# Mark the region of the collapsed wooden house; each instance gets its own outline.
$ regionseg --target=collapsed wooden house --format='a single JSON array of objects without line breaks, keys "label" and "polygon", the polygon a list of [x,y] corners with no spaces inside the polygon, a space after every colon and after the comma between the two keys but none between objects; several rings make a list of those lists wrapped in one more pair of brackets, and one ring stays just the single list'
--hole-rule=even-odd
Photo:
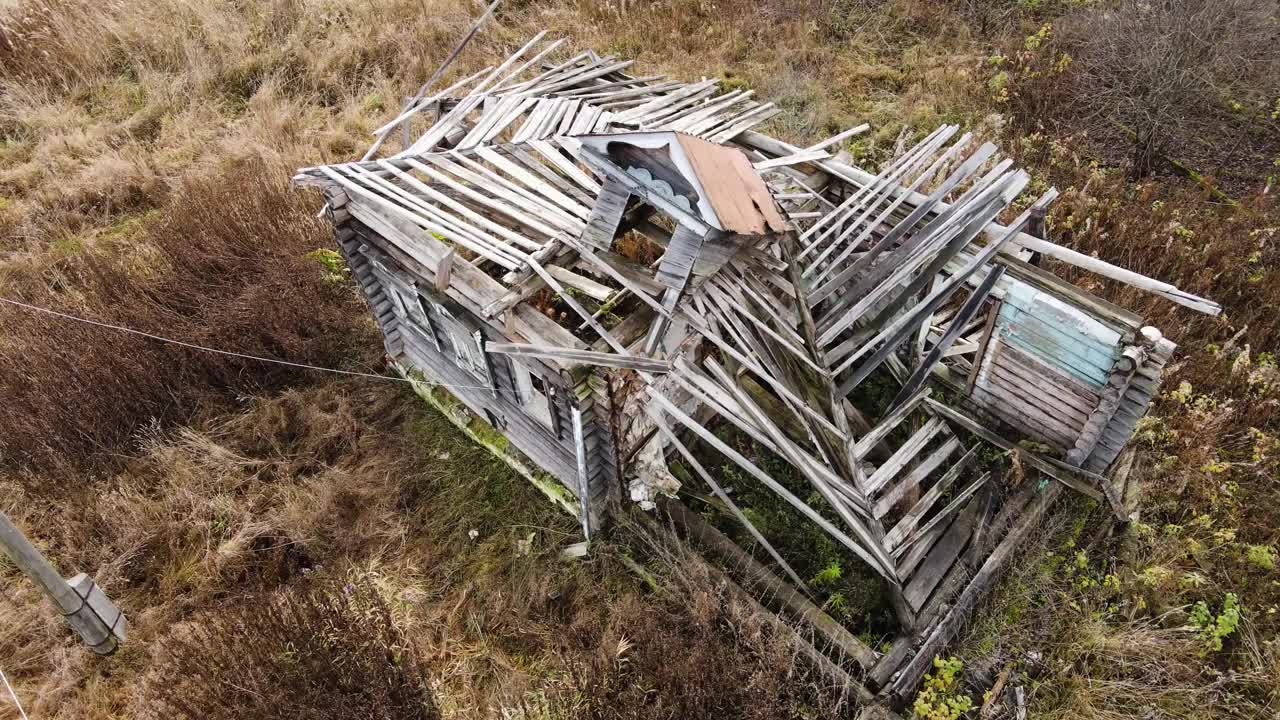
[{"label": "collapsed wooden house", "polygon": [[[787,601],[811,619],[824,614],[806,599],[806,583],[736,503],[735,492],[701,453],[708,448],[762,485],[881,577],[900,629],[888,653],[875,652],[824,620],[821,633],[837,654],[858,666],[863,696],[907,697],[995,574],[1065,485],[1126,514],[1126,490],[1107,476],[1155,393],[1174,345],[1137,317],[1040,268],[1043,259],[1069,264],[1210,314],[1220,311],[1212,302],[1047,241],[1043,213],[1056,191],[1028,198],[1029,177],[995,149],[952,126],[939,127],[875,174],[852,165],[838,147],[865,125],[803,149],[751,130],[779,111],[747,90],[722,91],[715,80],[687,83],[628,74],[630,62],[583,51],[559,62],[548,59],[563,43],[538,36],[501,64],[419,100],[380,130],[376,150],[394,129],[426,124],[383,158],[301,169],[295,182],[322,188],[339,245],[382,330],[388,358],[424,395],[463,415],[504,455],[581,521],[588,538],[626,506],[672,502],[681,485],[669,468],[677,462],[750,532],[788,588]],[[1052,481],[1014,484],[983,468],[983,446],[1016,451],[1019,466]],[[725,438],[725,427],[787,467],[803,490]]]}]

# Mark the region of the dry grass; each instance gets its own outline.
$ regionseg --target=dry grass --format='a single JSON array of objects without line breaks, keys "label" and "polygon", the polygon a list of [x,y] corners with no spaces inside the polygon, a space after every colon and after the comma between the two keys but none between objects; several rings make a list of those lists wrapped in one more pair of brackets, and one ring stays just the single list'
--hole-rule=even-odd
[{"label": "dry grass", "polygon": [[[252,160],[228,166],[222,174],[182,182],[158,209],[84,241],[68,238],[54,243],[76,243],[66,251],[23,255],[0,267],[0,285],[8,297],[105,322],[214,347],[297,362],[344,367],[373,361],[375,342],[362,308],[345,281],[329,279],[325,266],[307,254],[325,244],[327,235],[304,199],[286,189],[277,169]],[[190,418],[204,405],[220,406],[236,393],[250,393],[304,379],[306,371],[183,348],[5,306],[7,334],[0,346],[0,357],[9,369],[0,379],[9,410],[0,417],[0,457],[9,464],[80,462],[95,452],[120,450],[147,423],[165,424]]]},{"label": "dry grass", "polygon": [[[140,680],[163,675],[157,648],[180,647],[183,623],[224,621],[310,586],[367,576],[422,664],[443,717],[807,717],[851,714],[760,620],[669,548],[649,546],[663,592],[647,592],[620,568],[617,547],[599,546],[587,563],[563,564],[557,550],[576,530],[522,482],[395,386],[329,381],[313,374],[178,350],[5,308],[0,379],[0,502],[64,567],[93,573],[131,614],[134,641],[110,661],[91,658],[11,567],[0,566],[0,662],[34,717],[130,717],[144,712]],[[277,0],[255,3],[34,0],[19,3],[0,20],[0,292],[53,307],[231,349],[339,367],[376,368],[376,341],[354,294],[306,254],[330,244],[310,197],[288,191],[284,180],[294,166],[349,159],[446,54],[478,8],[449,0]],[[1163,181],[1136,185],[1090,158],[1087,138],[1014,136],[1004,141],[1039,178],[1066,191],[1052,219],[1056,239],[1222,301],[1225,318],[1211,321],[1119,287],[1092,287],[1143,312],[1184,346],[1168,387],[1192,386],[1160,400],[1157,421],[1143,428],[1140,473],[1152,490],[1142,526],[1115,547],[1090,547],[1082,567],[1074,554],[1094,528],[1072,525],[1046,538],[980,618],[962,653],[979,697],[994,663],[1013,662],[1036,714],[1055,717],[1267,715],[1278,708],[1277,582],[1249,548],[1275,546],[1280,454],[1274,351],[1277,345],[1274,202],[1247,197],[1238,209],[1206,207],[1200,190]],[[472,73],[543,29],[683,79],[715,74],[785,108],[769,129],[791,140],[817,139],[866,120],[875,130],[846,149],[869,165],[940,121],[959,122],[988,136],[1037,128],[1038,109],[1000,99],[989,55],[1026,47],[1026,38],[1073,2],[939,4],[930,0],[671,1],[647,3],[507,3],[450,74]],[[1241,627],[1215,652],[1185,628],[1188,605],[1202,600],[1219,609],[1224,592],[1237,592],[1245,608]],[[1263,187],[1255,172],[1239,187]]]},{"label": "dry grass", "polygon": [[[836,708],[841,698],[797,662],[795,650],[764,621],[668,546],[649,542],[662,595],[652,595],[623,569],[614,546],[598,545],[584,564],[559,560],[560,546],[575,537],[575,523],[484,450],[465,441],[445,419],[420,407],[404,388],[364,382],[327,386],[254,401],[241,413],[199,432],[185,429],[153,437],[120,473],[91,487],[61,490],[56,502],[43,501],[55,478],[28,473],[2,479],[6,511],[35,534],[64,567],[91,570],[132,617],[131,642],[113,659],[96,660],[80,648],[11,567],[3,570],[5,584],[17,590],[0,600],[0,655],[33,717],[172,715],[166,707],[227,700],[229,691],[200,689],[227,679],[229,656],[201,663],[195,656],[212,643],[247,648],[243,622],[274,627],[263,642],[287,643],[295,630],[278,603],[357,574],[373,584],[381,600],[360,607],[389,607],[395,624],[374,626],[403,640],[418,658],[444,717],[520,715],[660,718],[704,715],[713,711],[762,718],[793,714],[801,706]],[[305,683],[265,653],[246,680],[257,693],[284,693],[290,703],[314,702]],[[335,664],[376,662],[367,644],[331,647]],[[362,632],[350,608],[328,615],[341,632]]]},{"label": "dry grass", "polygon": [[347,583],[316,584],[275,594],[252,603],[193,617],[188,623],[175,627],[155,650],[155,660],[143,681],[136,716],[148,718],[265,718],[321,720],[361,717],[373,720],[439,720],[440,714],[434,704],[414,648],[395,623],[390,608],[369,577],[353,577]]}]

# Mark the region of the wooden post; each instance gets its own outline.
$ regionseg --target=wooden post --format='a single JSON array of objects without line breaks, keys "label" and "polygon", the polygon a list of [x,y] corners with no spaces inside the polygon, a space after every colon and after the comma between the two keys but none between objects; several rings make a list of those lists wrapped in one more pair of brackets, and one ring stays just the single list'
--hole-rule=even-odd
[{"label": "wooden post", "polygon": [[574,405],[571,410],[577,467],[578,491],[580,510],[580,520],[584,538],[587,543],[591,542],[590,492],[583,423],[580,409]]},{"label": "wooden post", "polygon": [[[1045,207],[1036,207],[1032,209],[1032,214],[1027,229],[1028,234],[1045,241],[1049,240],[1048,236],[1046,219],[1047,211]],[[1034,266],[1040,266],[1042,261],[1042,254],[1037,251],[1033,251],[1027,262]]]},{"label": "wooden post", "polygon": [[113,653],[125,639],[127,620],[94,581],[82,572],[69,581],[64,579],[3,512],[0,512],[0,546],[20,570],[34,581],[63,615],[67,621],[96,654],[105,655]]}]

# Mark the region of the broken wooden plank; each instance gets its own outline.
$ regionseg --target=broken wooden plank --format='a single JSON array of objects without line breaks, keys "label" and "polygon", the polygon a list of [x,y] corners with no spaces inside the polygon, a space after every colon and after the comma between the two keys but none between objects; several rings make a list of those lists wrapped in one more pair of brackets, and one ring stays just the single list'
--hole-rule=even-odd
[{"label": "broken wooden plank", "polygon": [[639,356],[630,355],[622,356],[610,353],[573,349],[541,346],[532,344],[488,342],[485,349],[490,353],[553,359],[573,364],[583,364],[634,370],[655,373],[666,373],[671,369],[667,362]]}]

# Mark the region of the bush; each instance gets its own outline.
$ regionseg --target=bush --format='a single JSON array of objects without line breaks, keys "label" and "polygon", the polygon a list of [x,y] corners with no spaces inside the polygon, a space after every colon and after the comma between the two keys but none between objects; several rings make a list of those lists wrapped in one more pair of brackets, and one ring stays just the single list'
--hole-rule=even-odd
[{"label": "bush", "polygon": [[[1046,96],[1030,106],[1039,114],[1057,112],[1114,148],[1127,148],[1134,176],[1150,175],[1161,156],[1177,153],[1219,159],[1274,133],[1273,105],[1280,90],[1280,34],[1275,3],[1264,0],[1116,0],[1081,8],[1051,26],[1062,54],[1045,53],[1037,42],[1026,50],[1038,52],[1042,66],[1027,73],[1030,95]],[[1067,71],[1056,77],[1053,67]]]},{"label": "bush", "polygon": [[340,587],[336,583],[280,593],[264,602],[241,602],[237,607],[213,613],[177,629],[158,648],[154,671],[144,682],[141,717],[167,720],[190,719],[321,720],[437,720],[439,715],[413,649],[393,621],[389,609],[370,580],[361,579]]}]

